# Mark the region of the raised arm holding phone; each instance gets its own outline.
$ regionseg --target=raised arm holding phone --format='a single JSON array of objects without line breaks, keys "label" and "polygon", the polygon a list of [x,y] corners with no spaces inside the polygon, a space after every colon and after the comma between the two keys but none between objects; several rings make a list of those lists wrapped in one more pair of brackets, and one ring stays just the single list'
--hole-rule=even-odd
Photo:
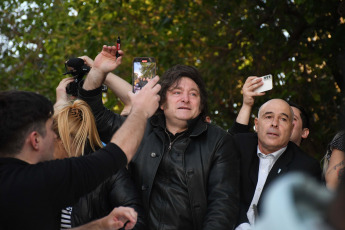
[{"label": "raised arm holding phone", "polygon": [[262,78],[260,78],[255,76],[251,76],[246,79],[245,83],[242,88],[243,92],[243,103],[239,113],[236,119],[237,124],[238,123],[247,125],[249,123],[251,111],[254,104],[255,99],[256,98],[254,97],[266,95],[265,94],[264,92],[256,92],[255,90],[262,86],[264,84]]},{"label": "raised arm holding phone", "polygon": [[[110,141],[120,146],[125,152],[128,151],[134,154],[126,157],[130,160],[134,155],[135,151],[140,143],[144,132],[136,132],[128,131],[138,128],[141,130],[145,129],[146,125],[146,120],[153,115],[158,107],[160,97],[156,94],[160,91],[160,85],[156,83],[159,81],[159,77],[157,76],[152,79],[142,91],[144,93],[136,94],[128,91],[128,95],[131,101],[132,107],[130,114],[128,117],[126,122],[119,128],[123,130],[121,135],[115,134]],[[117,51],[115,46],[103,46],[102,52],[96,56],[91,69],[83,85],[83,90],[93,90],[101,86],[105,79],[107,73],[119,66],[121,64],[123,51],[119,50],[120,57],[116,58],[116,53]],[[129,138],[133,143],[128,142]],[[122,134],[126,133],[126,135]]]}]

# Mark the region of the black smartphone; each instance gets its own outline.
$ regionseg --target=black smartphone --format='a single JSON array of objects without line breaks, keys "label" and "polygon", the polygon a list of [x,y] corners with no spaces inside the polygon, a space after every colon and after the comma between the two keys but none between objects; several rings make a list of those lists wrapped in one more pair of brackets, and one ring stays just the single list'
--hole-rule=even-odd
[{"label": "black smartphone", "polygon": [[133,67],[132,78],[133,92],[136,93],[139,91],[146,85],[149,80],[153,78],[156,74],[156,63],[155,58],[151,57],[135,57],[133,60]]}]

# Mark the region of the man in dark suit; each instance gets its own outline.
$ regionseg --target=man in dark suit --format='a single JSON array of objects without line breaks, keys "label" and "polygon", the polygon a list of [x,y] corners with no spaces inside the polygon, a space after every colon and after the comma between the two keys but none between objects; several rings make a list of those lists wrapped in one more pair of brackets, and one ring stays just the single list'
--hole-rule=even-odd
[{"label": "man in dark suit", "polygon": [[241,156],[241,163],[240,167],[241,173],[240,181],[241,179],[240,215],[237,230],[251,229],[251,225],[253,225],[258,214],[258,206],[260,206],[260,198],[265,192],[270,183],[276,178],[285,173],[293,171],[301,171],[309,174],[318,179],[321,179],[321,169],[319,163],[314,159],[306,154],[295,144],[289,140],[294,126],[293,121],[294,114],[292,109],[286,101],[279,99],[272,99],[262,105],[259,110],[258,116],[255,120],[255,129],[257,133],[244,133],[235,135],[236,144]]}]

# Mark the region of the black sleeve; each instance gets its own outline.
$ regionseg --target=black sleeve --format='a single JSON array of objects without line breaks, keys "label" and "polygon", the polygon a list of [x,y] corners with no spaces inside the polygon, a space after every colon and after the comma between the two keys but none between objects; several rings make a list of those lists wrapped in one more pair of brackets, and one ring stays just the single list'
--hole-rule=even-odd
[{"label": "black sleeve", "polygon": [[240,133],[246,133],[250,132],[250,128],[249,128],[250,126],[249,125],[245,125],[238,123],[235,121],[228,131],[231,135],[234,135]]},{"label": "black sleeve", "polygon": [[123,206],[130,207],[134,209],[138,214],[137,222],[134,229],[139,230],[146,229],[145,221],[146,217],[141,198],[134,183],[131,178],[129,173],[127,169],[124,168],[111,178],[111,190],[109,193],[109,199],[112,207]]},{"label": "black sleeve", "polygon": [[97,151],[93,154],[81,157],[76,157],[40,163],[38,168],[43,168],[45,181],[46,183],[45,190],[48,189],[51,196],[57,198],[56,203],[63,207],[69,206],[77,202],[80,197],[88,193],[94,189],[107,178],[114,174],[127,165],[127,160],[126,156],[118,146],[110,142],[107,146]]},{"label": "black sleeve", "polygon": [[79,87],[78,95],[79,99],[83,100],[90,106],[96,121],[97,129],[101,139],[104,143],[108,143],[113,135],[123,123],[125,121],[125,117],[121,116],[106,108],[103,104],[101,87],[88,91],[82,88],[84,81],[81,81]]},{"label": "black sleeve", "polygon": [[215,151],[212,167],[210,170],[208,178],[207,197],[207,211],[205,216],[203,219],[203,229],[234,229],[239,213],[239,194],[240,172],[239,155],[235,148],[233,136],[226,134],[219,142]]}]

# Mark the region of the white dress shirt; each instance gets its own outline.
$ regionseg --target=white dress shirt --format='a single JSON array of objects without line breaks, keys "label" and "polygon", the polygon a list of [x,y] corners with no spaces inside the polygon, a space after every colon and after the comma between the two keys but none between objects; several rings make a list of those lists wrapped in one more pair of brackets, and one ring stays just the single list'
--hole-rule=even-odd
[{"label": "white dress shirt", "polygon": [[247,217],[249,221],[249,225],[248,223],[243,223],[238,226],[235,230],[249,230],[251,229],[251,225],[254,225],[256,216],[257,216],[257,204],[259,200],[264,186],[269,173],[275,163],[282,154],[286,149],[288,147],[285,147],[275,152],[266,155],[260,152],[259,147],[257,147],[257,155],[259,158],[259,164],[258,179],[254,195],[251,203],[247,212]]}]

